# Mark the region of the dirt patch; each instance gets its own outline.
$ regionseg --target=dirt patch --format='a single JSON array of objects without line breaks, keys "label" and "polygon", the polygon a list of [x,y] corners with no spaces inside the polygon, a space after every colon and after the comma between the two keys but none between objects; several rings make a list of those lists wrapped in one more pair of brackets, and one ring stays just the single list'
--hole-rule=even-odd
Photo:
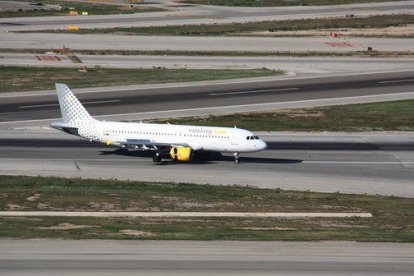
[{"label": "dirt patch", "polygon": [[60,210],[57,208],[51,207],[50,204],[46,203],[38,203],[37,206],[38,209],[43,210],[53,211],[54,210]]},{"label": "dirt patch", "polygon": [[299,110],[295,111],[290,111],[288,114],[287,112],[287,116],[291,118],[302,117],[324,117],[324,114],[321,112],[310,112],[302,110]]},{"label": "dirt patch", "polygon": [[40,198],[40,194],[35,194],[31,196],[26,198],[27,201],[31,201],[32,202]]},{"label": "dirt patch", "polygon": [[181,206],[187,208],[201,207],[208,208],[212,208],[218,206],[218,204],[216,203],[207,203],[201,202],[189,201],[185,201],[187,202],[182,202]]},{"label": "dirt patch", "polygon": [[167,205],[174,205],[178,207],[185,208],[192,208],[197,207],[212,208],[217,206],[221,204],[220,202],[210,203],[191,200],[188,199],[183,197],[172,197],[154,196],[150,197],[157,200],[158,200],[164,204]]},{"label": "dirt patch", "polygon": [[258,115],[263,115],[277,117],[281,115],[284,115],[291,118],[302,117],[325,117],[325,113],[324,113],[320,111],[307,110],[299,109],[289,109],[283,110],[269,110],[259,111],[251,113],[245,113],[241,115],[243,116]]},{"label": "dirt patch", "polygon": [[103,202],[91,202],[88,204],[91,208],[98,209],[104,211],[113,211],[121,209],[111,203]]},{"label": "dirt patch", "polygon": [[234,229],[245,230],[254,230],[258,231],[269,230],[286,231],[289,231],[298,230],[298,228],[279,227],[278,227],[245,227],[241,228],[236,228]]},{"label": "dirt patch", "polygon": [[397,26],[382,28],[365,28],[361,29],[357,28],[343,28],[321,29],[304,30],[294,31],[276,31],[272,32],[268,31],[256,32],[242,33],[242,35],[276,36],[330,36],[331,33],[336,33],[339,37],[343,36],[347,37],[356,36],[381,36],[410,37],[414,36],[414,24],[403,26]]},{"label": "dirt patch", "polygon": [[365,225],[356,225],[346,224],[334,222],[322,222],[324,221],[320,222],[320,226],[325,227],[342,228],[369,228],[369,226]]},{"label": "dirt patch", "polygon": [[129,235],[143,237],[153,237],[158,235],[151,232],[148,232],[139,230],[127,229],[123,229],[119,231],[119,234]]},{"label": "dirt patch", "polygon": [[50,230],[69,230],[87,228],[96,227],[98,226],[81,225],[77,225],[69,223],[61,223],[55,226],[43,227],[37,227],[37,229]]},{"label": "dirt patch", "polygon": [[7,204],[9,210],[12,211],[24,210],[26,207],[20,205],[14,204]]}]

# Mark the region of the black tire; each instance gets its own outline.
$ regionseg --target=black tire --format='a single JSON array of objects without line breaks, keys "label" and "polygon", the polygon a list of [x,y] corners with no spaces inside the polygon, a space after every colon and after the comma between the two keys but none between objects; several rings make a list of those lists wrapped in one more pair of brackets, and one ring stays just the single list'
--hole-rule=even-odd
[{"label": "black tire", "polygon": [[156,163],[160,163],[161,161],[161,156],[159,154],[155,154],[153,157],[153,162]]}]

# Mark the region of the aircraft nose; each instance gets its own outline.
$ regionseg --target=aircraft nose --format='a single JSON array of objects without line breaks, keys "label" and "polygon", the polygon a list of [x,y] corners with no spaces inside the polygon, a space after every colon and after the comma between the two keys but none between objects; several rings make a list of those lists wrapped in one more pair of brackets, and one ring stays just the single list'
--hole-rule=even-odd
[{"label": "aircraft nose", "polygon": [[267,149],[267,143],[265,141],[261,140],[260,143],[261,141],[260,149],[263,150]]}]

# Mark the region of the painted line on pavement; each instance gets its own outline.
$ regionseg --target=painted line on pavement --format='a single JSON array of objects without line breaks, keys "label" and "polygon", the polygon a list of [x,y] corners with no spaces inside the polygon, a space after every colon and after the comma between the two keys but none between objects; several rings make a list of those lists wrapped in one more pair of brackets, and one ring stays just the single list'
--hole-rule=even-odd
[{"label": "painted line on pavement", "polygon": [[273,92],[284,91],[292,91],[299,90],[299,88],[282,88],[280,89],[272,89],[256,90],[246,91],[234,92],[214,93],[210,93],[209,96],[220,96],[233,95],[244,94],[263,93]]},{"label": "painted line on pavement", "polygon": [[403,82],[414,82],[414,79],[405,79],[403,80],[397,80],[383,81],[377,82],[380,84],[396,83]]},{"label": "painted line on pavement", "polygon": [[0,211],[0,216],[7,217],[226,217],[269,218],[273,217],[278,218],[301,218],[305,217],[310,218],[326,218],[324,217],[342,218],[359,217],[368,218],[373,217],[371,213],[278,213],[234,212],[76,212],[54,211]]},{"label": "painted line on pavement", "polygon": [[[32,105],[20,106],[17,108],[24,109],[29,108],[46,107],[59,106],[59,104],[45,104],[43,105]],[[86,102],[82,102],[83,105],[99,104],[106,103],[110,103],[121,102],[121,100],[109,100],[105,101],[96,101]]]}]

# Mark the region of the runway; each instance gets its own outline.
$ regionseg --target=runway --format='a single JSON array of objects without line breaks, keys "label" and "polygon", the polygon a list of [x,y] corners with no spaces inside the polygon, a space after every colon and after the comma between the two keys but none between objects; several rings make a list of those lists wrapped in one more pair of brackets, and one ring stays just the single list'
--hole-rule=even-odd
[{"label": "runway", "polygon": [[[213,82],[209,84],[202,85],[175,84],[161,88],[125,89],[110,88],[97,90],[82,89],[78,96],[90,113],[94,116],[125,114],[124,116],[110,117],[110,119],[122,120],[143,119],[130,114],[152,112],[151,115],[161,114],[164,118],[175,114],[169,110],[184,110],[187,115],[197,115],[187,109],[205,108],[204,113],[226,112],[249,111],[246,107],[256,104],[268,109],[275,108],[268,103],[275,103],[281,108],[288,108],[293,103],[297,106],[311,106],[321,100],[332,99],[331,104],[342,104],[347,102],[342,97],[355,97],[353,102],[362,102],[367,96],[374,95],[374,100],[382,95],[389,94],[388,100],[398,98],[399,93],[414,92],[414,76],[412,71],[405,72],[376,74],[365,74],[316,78],[303,78],[267,80],[245,81]],[[0,123],[27,120],[43,120],[61,117],[55,91],[46,92],[0,94]],[[234,106],[231,110],[224,108],[227,106]],[[257,110],[257,106],[251,107]],[[322,101],[321,105],[327,104]]]},{"label": "runway", "polygon": [[0,174],[14,174],[112,179],[113,178],[143,181],[190,183],[224,185],[248,185],[266,188],[280,188],[294,190],[307,190],[327,192],[362,193],[414,197],[414,136],[413,132],[404,134],[371,133],[361,134],[327,133],[314,134],[306,133],[258,133],[268,144],[268,151],[242,155],[241,164],[234,164],[231,154],[203,156],[197,158],[191,163],[174,163],[168,162],[158,165],[152,163],[152,152],[128,151],[90,142],[52,130],[40,129],[33,131],[3,131],[0,135]]},{"label": "runway", "polygon": [[254,242],[232,241],[101,241],[94,240],[82,241],[41,240],[0,240],[0,274],[5,275],[44,275],[48,274],[59,275],[170,275],[351,275],[412,275],[414,271],[413,257],[414,253],[413,244],[373,243],[335,242]]}]

